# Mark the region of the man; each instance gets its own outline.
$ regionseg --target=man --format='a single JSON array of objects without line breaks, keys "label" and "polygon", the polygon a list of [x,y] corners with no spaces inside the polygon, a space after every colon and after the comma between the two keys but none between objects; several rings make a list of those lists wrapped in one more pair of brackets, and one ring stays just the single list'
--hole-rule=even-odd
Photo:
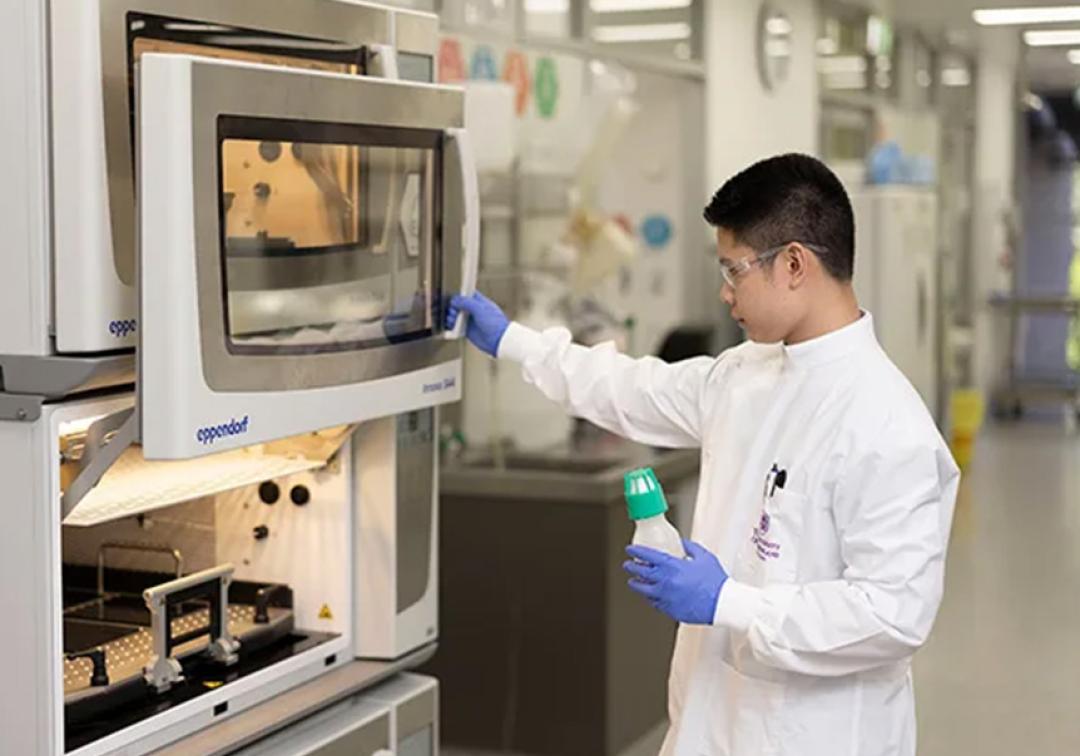
[{"label": "man", "polygon": [[859,310],[853,288],[854,230],[852,206],[840,182],[821,162],[803,155],[784,155],[757,163],[724,184],[704,212],[716,231],[723,298],[750,340],[716,358],[697,358],[670,365],[653,358],[631,359],[607,344],[589,349],[572,344],[564,328],[539,333],[511,322],[483,295],[452,299],[448,320],[468,312],[468,339],[491,355],[521,363],[527,379],[570,412],[636,441],[657,446],[702,447],[701,480],[687,560],[642,548],[628,547],[630,587],[680,623],[669,683],[670,728],[662,750],[663,756],[874,756],[915,754],[916,743],[911,656],[927,639],[942,596],[945,557],[959,473],[922,400],[877,344],[871,314]]}]

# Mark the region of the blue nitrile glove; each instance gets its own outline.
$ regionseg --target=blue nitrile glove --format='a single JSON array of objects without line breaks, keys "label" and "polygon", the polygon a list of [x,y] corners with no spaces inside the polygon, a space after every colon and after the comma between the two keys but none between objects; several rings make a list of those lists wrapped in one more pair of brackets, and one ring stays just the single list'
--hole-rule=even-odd
[{"label": "blue nitrile glove", "polygon": [[496,304],[478,291],[468,297],[454,295],[451,299],[447,312],[445,325],[448,330],[454,327],[461,311],[468,313],[469,317],[466,332],[467,339],[482,351],[493,357],[497,356],[498,346],[509,325],[509,320]]},{"label": "blue nitrile glove", "polygon": [[647,547],[630,545],[625,552],[632,558],[622,566],[633,578],[628,582],[631,589],[648,599],[653,606],[679,622],[689,624],[712,625],[720,592],[728,576],[716,556],[695,542],[683,540],[688,557],[684,560]]}]

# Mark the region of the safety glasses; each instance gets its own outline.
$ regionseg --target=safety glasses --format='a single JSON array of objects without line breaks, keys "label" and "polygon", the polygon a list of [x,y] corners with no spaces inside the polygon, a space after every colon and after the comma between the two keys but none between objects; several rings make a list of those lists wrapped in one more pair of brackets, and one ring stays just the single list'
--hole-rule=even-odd
[{"label": "safety glasses", "polygon": [[731,263],[720,259],[720,267],[723,278],[727,285],[734,288],[738,280],[755,265],[764,264],[794,244],[798,243],[823,258],[827,253],[827,249],[822,246],[792,241],[766,250],[756,256],[744,258],[736,262]]}]

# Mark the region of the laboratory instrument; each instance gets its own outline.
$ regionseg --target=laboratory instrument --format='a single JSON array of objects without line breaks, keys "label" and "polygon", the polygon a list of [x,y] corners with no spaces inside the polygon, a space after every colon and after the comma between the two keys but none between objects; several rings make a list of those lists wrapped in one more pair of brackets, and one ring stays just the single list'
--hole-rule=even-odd
[{"label": "laboratory instrument", "polygon": [[[34,0],[3,32],[6,69],[0,92],[12,115],[0,127],[9,145],[0,215],[10,233],[0,289],[0,469],[8,486],[0,604],[12,608],[3,633],[12,683],[0,698],[0,752],[26,754],[228,753],[300,729],[329,707],[360,698],[365,714],[340,732],[364,730],[356,754],[394,753],[395,703],[366,698],[366,691],[431,657],[437,639],[438,407],[461,398],[461,333],[443,328],[446,295],[472,289],[477,267],[479,221],[475,170],[460,89],[433,85],[438,28],[436,16],[341,0],[263,4],[244,0]],[[414,753],[436,753],[437,705],[426,706],[432,730]]]}]

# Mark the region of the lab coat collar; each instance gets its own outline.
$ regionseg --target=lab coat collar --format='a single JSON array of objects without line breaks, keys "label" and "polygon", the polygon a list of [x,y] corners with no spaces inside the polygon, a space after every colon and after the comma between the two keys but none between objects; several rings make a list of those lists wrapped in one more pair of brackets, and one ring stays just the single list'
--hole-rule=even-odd
[{"label": "lab coat collar", "polygon": [[794,345],[783,345],[785,362],[797,368],[811,368],[840,359],[876,343],[872,314],[863,310],[860,318],[847,326],[819,337]]}]

